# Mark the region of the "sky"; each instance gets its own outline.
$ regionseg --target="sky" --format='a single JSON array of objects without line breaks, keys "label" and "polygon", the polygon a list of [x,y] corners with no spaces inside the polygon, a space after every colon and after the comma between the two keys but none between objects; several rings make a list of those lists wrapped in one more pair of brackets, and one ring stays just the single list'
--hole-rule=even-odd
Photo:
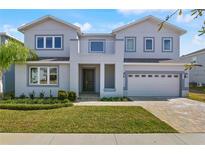
[{"label": "sky", "polygon": [[[17,28],[24,24],[28,23],[32,21],[45,15],[52,15],[68,22],[76,25],[80,27],[82,31],[90,33],[94,32],[99,33],[107,33],[111,32],[115,28],[124,25],[144,17],[148,15],[152,15],[164,20],[167,16],[174,12],[174,10],[110,10],[106,9],[104,10],[100,9],[96,10],[92,9],[86,10],[42,10],[10,10],[2,9],[0,12],[0,32],[6,32],[11,35],[23,41],[23,34],[17,31]],[[181,37],[180,44],[180,56],[200,49],[205,48],[205,36],[198,36],[198,30],[200,30],[202,25],[205,18],[203,17],[193,20],[193,18],[190,14],[190,10],[183,10],[183,14],[179,17],[177,14],[170,19],[169,22],[186,30],[188,32]]]}]

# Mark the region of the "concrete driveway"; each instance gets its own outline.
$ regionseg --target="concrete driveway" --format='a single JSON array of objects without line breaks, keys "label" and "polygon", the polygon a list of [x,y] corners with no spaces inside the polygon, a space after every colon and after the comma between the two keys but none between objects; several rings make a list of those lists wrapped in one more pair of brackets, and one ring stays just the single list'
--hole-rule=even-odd
[{"label": "concrete driveway", "polygon": [[166,122],[171,126],[180,132],[205,132],[205,103],[184,98],[177,98],[169,99],[165,100],[165,99],[160,101],[160,99],[156,100],[141,100],[138,98],[131,98],[133,99],[135,103],[149,111],[160,119]]}]

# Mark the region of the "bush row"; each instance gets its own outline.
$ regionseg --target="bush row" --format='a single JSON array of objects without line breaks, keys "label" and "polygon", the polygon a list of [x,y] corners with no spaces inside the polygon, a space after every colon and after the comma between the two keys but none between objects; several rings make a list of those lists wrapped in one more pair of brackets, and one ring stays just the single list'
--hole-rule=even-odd
[{"label": "bush row", "polygon": [[[61,100],[67,99],[71,101],[75,101],[76,99],[76,93],[72,91],[59,90],[58,93],[58,99]],[[45,93],[46,92],[42,91],[39,93],[39,97],[36,97],[36,94],[34,90],[33,92],[29,93],[27,97],[24,93],[19,96],[20,99],[29,99],[27,98],[33,99],[38,98],[43,99],[47,98],[51,99],[55,99],[54,98],[51,91],[50,90],[50,94],[49,97],[45,97]],[[3,99],[6,100],[14,99],[15,97],[14,98],[14,93],[12,92],[8,92],[10,93],[6,93],[3,95]]]},{"label": "bush row", "polygon": [[67,91],[69,92],[63,90],[59,90],[58,93],[58,99],[62,100],[67,99],[71,101],[75,101],[76,99],[76,93],[71,91]]},{"label": "bush row", "polygon": [[62,100],[54,99],[10,99],[8,100],[2,100],[1,99],[0,104],[61,104],[72,103],[67,99]]},{"label": "bush row", "polygon": [[18,110],[43,110],[54,109],[64,107],[72,106],[74,104],[70,103],[67,103],[63,104],[0,104],[0,109]]},{"label": "bush row", "polygon": [[126,97],[104,97],[99,100],[101,101],[130,101],[130,99]]}]

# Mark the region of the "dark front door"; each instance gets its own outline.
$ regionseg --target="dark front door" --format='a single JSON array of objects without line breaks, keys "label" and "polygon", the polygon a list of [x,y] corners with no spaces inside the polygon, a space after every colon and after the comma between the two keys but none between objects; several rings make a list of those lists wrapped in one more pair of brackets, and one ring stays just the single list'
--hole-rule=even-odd
[{"label": "dark front door", "polygon": [[93,69],[83,69],[83,91],[86,92],[94,92],[95,90],[95,70]]}]

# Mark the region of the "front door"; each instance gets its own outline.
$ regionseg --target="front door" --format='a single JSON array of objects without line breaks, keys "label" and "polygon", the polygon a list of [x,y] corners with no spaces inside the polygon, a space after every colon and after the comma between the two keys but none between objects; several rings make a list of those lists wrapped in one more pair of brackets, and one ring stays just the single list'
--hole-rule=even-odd
[{"label": "front door", "polygon": [[93,69],[83,69],[83,91],[86,92],[94,92],[95,90],[95,70]]}]

